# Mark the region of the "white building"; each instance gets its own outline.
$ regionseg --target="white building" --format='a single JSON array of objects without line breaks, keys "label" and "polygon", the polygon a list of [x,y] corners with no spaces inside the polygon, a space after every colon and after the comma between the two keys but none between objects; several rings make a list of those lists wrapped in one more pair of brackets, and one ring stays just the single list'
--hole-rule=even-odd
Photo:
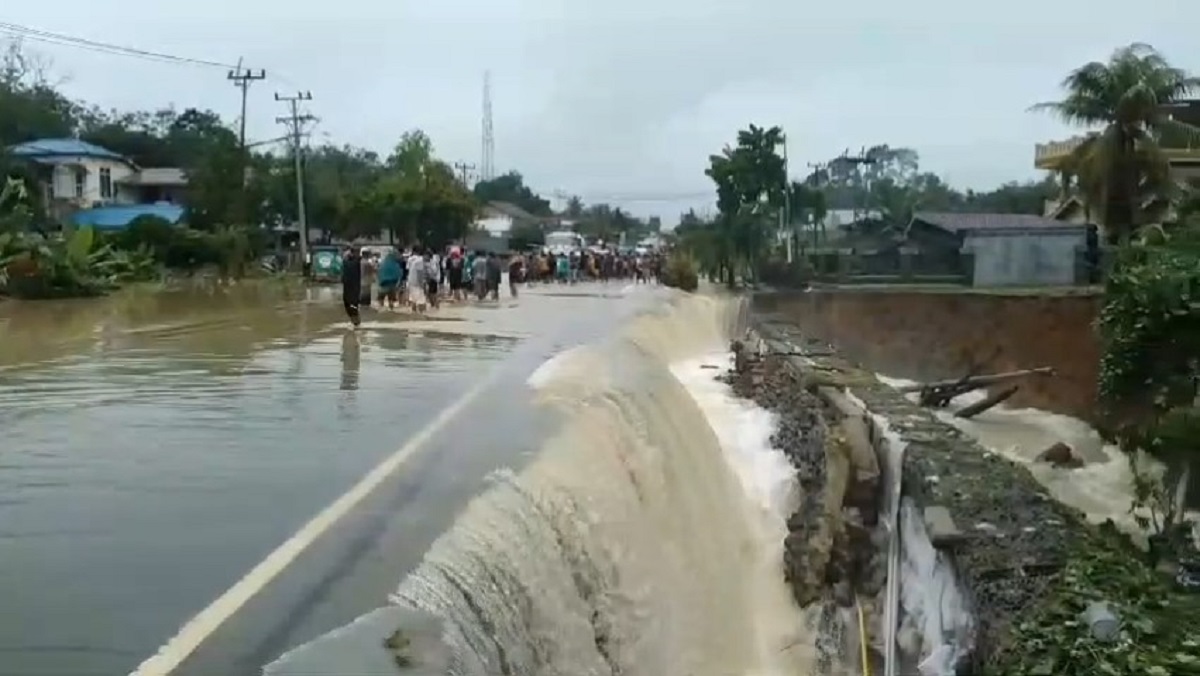
[{"label": "white building", "polygon": [[482,208],[480,216],[473,223],[475,229],[485,231],[490,235],[496,237],[507,237],[516,223],[539,223],[539,218],[508,202],[490,202]]},{"label": "white building", "polygon": [[[182,198],[188,182],[183,171],[177,168],[141,168],[128,158],[108,149],[76,139],[37,139],[7,148],[12,156],[29,160],[41,166],[40,185],[46,197],[47,205],[52,215],[64,219],[83,212],[108,209],[110,214],[128,214],[143,211],[174,220],[170,214],[182,215]],[[156,207],[156,209],[132,209],[127,207]]]}]

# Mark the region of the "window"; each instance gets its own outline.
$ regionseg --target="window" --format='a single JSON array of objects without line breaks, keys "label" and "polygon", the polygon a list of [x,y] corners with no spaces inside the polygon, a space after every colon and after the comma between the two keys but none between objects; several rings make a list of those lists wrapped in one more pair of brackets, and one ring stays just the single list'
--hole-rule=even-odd
[{"label": "window", "polygon": [[86,170],[82,169],[77,169],[75,172],[75,185],[74,190],[76,199],[82,199],[84,196],[86,180]]},{"label": "window", "polygon": [[107,167],[101,167],[99,173],[100,195],[101,199],[111,199],[113,196],[113,186],[111,172],[111,168]]}]

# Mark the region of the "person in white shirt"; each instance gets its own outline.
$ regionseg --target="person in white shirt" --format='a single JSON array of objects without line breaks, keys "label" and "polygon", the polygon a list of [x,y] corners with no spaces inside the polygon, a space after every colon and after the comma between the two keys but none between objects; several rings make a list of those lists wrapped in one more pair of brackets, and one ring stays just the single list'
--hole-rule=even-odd
[{"label": "person in white shirt", "polygon": [[427,269],[424,259],[415,249],[407,260],[408,276],[408,303],[415,312],[424,312],[427,303],[425,290],[426,286]]},{"label": "person in white shirt", "polygon": [[441,272],[441,261],[439,255],[428,249],[426,256],[427,269],[426,270],[426,291],[431,308],[436,309],[439,305],[439,292]]}]

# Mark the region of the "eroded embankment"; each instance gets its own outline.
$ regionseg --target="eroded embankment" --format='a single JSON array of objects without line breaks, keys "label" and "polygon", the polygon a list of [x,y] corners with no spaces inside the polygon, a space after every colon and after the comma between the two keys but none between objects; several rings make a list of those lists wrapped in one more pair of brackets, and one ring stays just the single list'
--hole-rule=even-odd
[{"label": "eroded embankment", "polygon": [[[735,367],[723,377],[737,394],[776,414],[777,427],[770,443],[786,455],[795,472],[801,498],[788,520],[783,556],[784,574],[797,605],[817,611],[809,614],[821,656],[815,673],[828,673],[836,666],[863,662],[858,612],[867,626],[878,626],[882,622],[881,605],[887,577],[885,553],[886,533],[879,519],[878,501],[880,473],[872,448],[871,432],[855,405],[836,389],[807,373],[793,353],[758,350],[752,343],[757,342],[752,330],[749,341],[734,343]],[[868,642],[869,652],[881,647]],[[878,655],[866,659],[878,663]]]},{"label": "eroded embankment", "polygon": [[[791,458],[805,492],[801,508],[791,517],[785,559],[788,580],[799,603],[806,604],[822,599],[847,608],[857,600],[867,611],[870,641],[880,654],[886,652],[882,639],[887,633],[886,604],[886,489],[891,461],[904,481],[897,519],[900,534],[897,657],[903,674],[920,663],[924,674],[978,673],[985,663],[1004,659],[1016,620],[1035,610],[1053,586],[1084,527],[1082,515],[1053,500],[1028,471],[983,448],[874,377],[837,356],[827,346],[806,340],[795,326],[758,320],[754,326],[762,357],[743,359],[741,372],[731,376],[737,392],[780,414],[780,427],[773,442]],[[847,422],[856,406],[867,411],[868,424],[865,433],[878,458],[874,482],[861,455],[862,441]]]}]

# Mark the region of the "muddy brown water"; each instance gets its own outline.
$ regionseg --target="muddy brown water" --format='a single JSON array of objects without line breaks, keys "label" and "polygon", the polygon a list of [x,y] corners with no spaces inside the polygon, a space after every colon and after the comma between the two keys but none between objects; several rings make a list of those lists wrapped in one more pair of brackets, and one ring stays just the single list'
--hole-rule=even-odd
[{"label": "muddy brown water", "polygon": [[[0,301],[0,599],[0,676],[101,675],[126,674],[321,508],[334,500],[482,375],[517,360],[529,371],[550,354],[616,326],[631,304],[613,292],[539,297],[536,290],[494,305],[445,308],[435,319],[417,320],[402,314],[372,313],[360,333],[349,332],[335,289],[302,289],[271,284],[248,284],[222,289],[175,291],[132,290],[101,299],[35,303]],[[380,601],[403,571],[386,569],[386,577],[322,621],[265,643],[209,650],[205,670],[231,674],[254,669],[249,662],[234,669],[223,662],[230,653],[261,658],[330,628],[365,609],[351,606],[369,596]],[[428,498],[437,519],[410,505],[404,535],[417,556],[458,507],[458,492]],[[526,429],[509,397],[473,419],[491,434],[521,434]],[[459,493],[475,489],[462,475],[484,476],[501,458],[436,469],[455,480]]]}]

